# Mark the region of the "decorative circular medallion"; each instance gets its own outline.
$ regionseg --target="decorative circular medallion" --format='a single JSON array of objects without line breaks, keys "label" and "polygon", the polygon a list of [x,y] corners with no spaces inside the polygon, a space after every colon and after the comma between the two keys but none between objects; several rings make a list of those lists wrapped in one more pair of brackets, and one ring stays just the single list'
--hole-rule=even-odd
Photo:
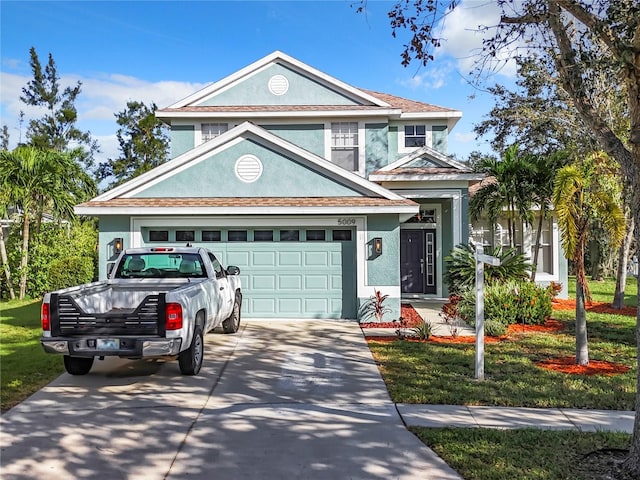
[{"label": "decorative circular medallion", "polygon": [[246,183],[252,183],[259,179],[263,171],[263,166],[260,160],[255,155],[244,155],[237,160],[235,164],[235,174],[240,180]]},{"label": "decorative circular medallion", "polygon": [[284,75],[278,74],[271,77],[268,83],[268,87],[270,92],[275,95],[279,96],[283,95],[288,91],[289,85],[288,79]]}]

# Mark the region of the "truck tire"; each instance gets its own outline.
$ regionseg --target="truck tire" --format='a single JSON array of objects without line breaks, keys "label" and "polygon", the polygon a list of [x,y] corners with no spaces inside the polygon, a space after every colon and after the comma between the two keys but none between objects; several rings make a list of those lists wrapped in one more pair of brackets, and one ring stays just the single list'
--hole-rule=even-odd
[{"label": "truck tire", "polygon": [[232,312],[230,316],[222,323],[223,330],[225,334],[229,334],[236,333],[239,328],[241,316],[241,303],[240,296],[236,295]]},{"label": "truck tire", "polygon": [[196,326],[194,332],[191,344],[188,349],[180,353],[178,360],[181,373],[184,375],[197,375],[201,368],[203,362],[204,350],[203,334],[200,326]]},{"label": "truck tire", "polygon": [[91,369],[94,361],[94,357],[73,357],[68,355],[64,355],[64,363],[65,369],[69,374],[74,375],[84,375],[88,373]]}]

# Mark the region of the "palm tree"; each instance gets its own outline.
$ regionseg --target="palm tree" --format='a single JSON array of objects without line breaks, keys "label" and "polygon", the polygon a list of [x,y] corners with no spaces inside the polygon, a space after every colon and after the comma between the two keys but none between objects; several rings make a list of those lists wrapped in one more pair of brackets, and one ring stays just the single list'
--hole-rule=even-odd
[{"label": "palm tree", "polygon": [[486,175],[488,180],[481,187],[472,198],[470,202],[470,216],[475,220],[479,219],[484,212],[487,216],[491,226],[495,226],[506,207],[509,247],[514,247],[516,234],[516,215],[529,226],[533,222],[531,211],[533,188],[532,182],[533,172],[533,167],[528,156],[520,155],[518,151],[518,145],[511,145],[506,151],[501,161],[491,157],[480,160],[475,169]]},{"label": "palm tree", "polygon": [[582,163],[568,165],[559,170],[554,186],[553,201],[561,233],[562,243],[567,256],[573,260],[576,271],[576,363],[580,365],[588,365],[589,361],[585,301],[591,300],[586,277],[584,257],[590,223],[594,220],[599,221],[604,229],[610,236],[613,244],[619,244],[625,232],[624,214],[612,189],[607,187],[616,179],[611,175],[598,169],[598,165],[606,158],[602,151],[591,155]]},{"label": "palm tree", "polygon": [[49,211],[58,219],[74,217],[73,206],[88,197],[95,189],[95,185],[88,175],[74,162],[70,154],[58,152],[52,150],[44,151],[32,146],[21,146],[10,152],[6,151],[0,152],[0,185],[2,193],[8,204],[16,206],[22,216],[22,250],[20,266],[19,299],[25,298],[27,284],[30,231],[30,224],[34,219],[38,223],[43,212]]},{"label": "palm tree", "polygon": [[535,282],[541,238],[544,220],[548,217],[551,207],[554,185],[554,180],[559,169],[566,163],[568,155],[566,151],[559,151],[547,156],[532,156],[529,158],[532,168],[529,172],[532,174],[531,185],[532,202],[537,204],[539,208],[539,214],[533,251],[531,281]]}]

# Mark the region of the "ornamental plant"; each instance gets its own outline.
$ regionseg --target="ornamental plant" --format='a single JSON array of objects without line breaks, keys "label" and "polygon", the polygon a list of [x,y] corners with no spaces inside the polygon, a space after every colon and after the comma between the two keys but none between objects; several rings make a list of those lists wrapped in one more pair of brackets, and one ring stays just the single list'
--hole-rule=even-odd
[{"label": "ornamental plant", "polygon": [[[511,281],[503,283],[490,285],[486,288],[484,297],[485,333],[491,336],[500,336],[506,333],[508,325],[520,323],[525,324],[543,324],[552,312],[551,302],[552,294],[550,289],[542,287],[527,281]],[[475,290],[469,290],[462,295],[458,307],[458,315],[470,325],[475,326]]]},{"label": "ornamental plant", "polygon": [[365,302],[360,306],[359,315],[360,322],[364,322],[374,317],[376,322],[382,322],[385,314],[390,312],[392,310],[385,306],[384,303],[388,297],[388,295],[382,295],[380,291],[374,289],[374,294]]}]

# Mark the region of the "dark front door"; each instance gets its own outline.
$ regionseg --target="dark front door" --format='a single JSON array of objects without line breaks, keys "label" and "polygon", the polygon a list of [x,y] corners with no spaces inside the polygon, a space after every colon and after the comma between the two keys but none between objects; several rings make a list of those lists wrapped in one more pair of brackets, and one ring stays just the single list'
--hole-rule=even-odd
[{"label": "dark front door", "polygon": [[401,230],[400,260],[401,282],[401,293],[436,294],[437,289],[436,280],[436,255],[435,230]]}]

